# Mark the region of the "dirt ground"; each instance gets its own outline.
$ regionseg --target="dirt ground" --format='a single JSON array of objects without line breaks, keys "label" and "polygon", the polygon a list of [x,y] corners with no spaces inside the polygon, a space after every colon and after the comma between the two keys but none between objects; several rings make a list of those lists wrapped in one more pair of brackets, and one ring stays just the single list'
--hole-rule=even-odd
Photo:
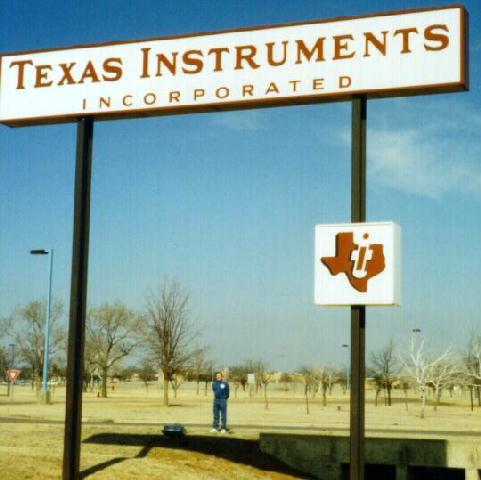
[{"label": "dirt ground", "polygon": [[[261,394],[238,391],[229,401],[229,421],[232,431],[225,435],[209,433],[212,407],[210,392],[205,395],[203,389],[197,394],[195,384],[185,384],[167,408],[162,405],[162,390],[157,384],[147,387],[140,383],[123,383],[109,389],[109,399],[98,398],[96,390],[83,395],[83,417],[81,462],[82,478],[116,480],[136,478],[163,479],[269,479],[278,480],[310,477],[293,471],[258,450],[258,432],[273,430],[291,433],[348,434],[349,418],[349,396],[337,390],[328,400],[328,405],[323,407],[318,397],[310,400],[310,414],[306,413],[305,401],[300,387],[286,389],[281,385],[270,385],[268,410]],[[16,385],[13,404],[0,385],[0,460],[2,467],[1,479],[61,479],[65,406],[65,389],[59,386],[52,392],[53,404],[39,406],[35,391],[28,385]],[[382,399],[374,406],[373,392],[367,391],[366,428],[368,436],[445,438],[450,435],[476,437],[481,438],[481,408],[470,411],[468,398],[460,391],[444,399],[436,412],[428,405],[425,419],[420,418],[418,400],[411,397],[407,404],[401,395],[395,395],[392,407],[385,406]],[[164,423],[183,423],[189,433],[182,441],[167,438],[161,433]]]},{"label": "dirt ground", "polygon": [[[272,458],[259,452],[257,440],[237,438],[230,435],[222,438],[204,434],[189,434],[182,441],[165,438],[156,427],[84,426],[81,456],[81,478],[112,480],[151,479],[168,480],[174,479],[199,480],[243,479],[275,480],[306,479],[310,476],[294,472]],[[6,480],[33,479],[56,480],[61,478],[63,447],[63,426],[59,425],[14,423],[1,425],[0,444],[0,460],[3,465],[1,479]]]}]

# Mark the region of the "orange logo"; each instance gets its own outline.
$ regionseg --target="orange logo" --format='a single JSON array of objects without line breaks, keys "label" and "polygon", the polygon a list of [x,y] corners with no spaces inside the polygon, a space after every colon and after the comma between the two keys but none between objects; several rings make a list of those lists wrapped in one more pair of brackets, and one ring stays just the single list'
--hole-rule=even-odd
[{"label": "orange logo", "polygon": [[368,280],[382,272],[385,268],[385,258],[382,244],[372,244],[368,243],[369,234],[365,233],[362,240],[357,245],[353,240],[353,232],[345,232],[336,234],[336,255],[333,257],[322,257],[321,261],[329,270],[332,276],[341,273],[345,273],[349,281],[354,288],[360,292],[367,292]]}]

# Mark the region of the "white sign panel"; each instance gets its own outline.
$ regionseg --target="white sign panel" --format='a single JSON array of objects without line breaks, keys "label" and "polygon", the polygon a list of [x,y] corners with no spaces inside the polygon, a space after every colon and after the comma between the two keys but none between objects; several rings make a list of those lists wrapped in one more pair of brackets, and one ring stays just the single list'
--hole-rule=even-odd
[{"label": "white sign panel", "polygon": [[390,222],[382,223],[369,223],[322,225],[317,225],[315,231],[315,304],[336,306],[345,305],[401,305],[401,230],[397,224]]},{"label": "white sign panel", "polygon": [[310,103],[350,98],[355,94],[366,94],[372,97],[467,90],[466,37],[466,10],[461,6],[378,14],[374,16],[313,21],[304,23],[174,37],[41,51],[6,54],[0,57],[0,122],[11,126],[72,121],[82,116],[95,116],[102,119],[278,105]]}]

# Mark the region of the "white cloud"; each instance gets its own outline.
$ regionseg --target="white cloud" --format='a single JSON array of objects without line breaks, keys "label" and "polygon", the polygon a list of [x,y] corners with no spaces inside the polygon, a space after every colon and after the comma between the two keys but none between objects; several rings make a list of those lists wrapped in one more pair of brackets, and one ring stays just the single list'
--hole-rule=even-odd
[{"label": "white cloud", "polygon": [[425,131],[408,129],[387,130],[369,130],[368,135],[368,172],[374,181],[391,188],[433,198],[437,198],[449,192],[481,193],[481,169],[479,163],[481,148],[473,142],[466,139],[457,143],[455,134],[449,138],[441,138],[437,135],[428,135]]},{"label": "white cloud", "polygon": [[430,135],[447,133],[461,135],[478,135],[481,124],[481,114],[476,105],[472,103],[472,97],[468,97],[469,93],[459,93],[454,95],[401,98],[393,99],[379,104],[387,108],[376,108],[373,115],[369,114],[368,123],[381,124],[382,128],[392,128],[399,125],[403,127],[410,125],[429,133]]},{"label": "white cloud", "polygon": [[[455,96],[396,99],[370,103],[368,107],[367,135],[368,149],[368,170],[369,180],[389,188],[431,198],[439,198],[449,193],[481,194],[481,142],[479,142],[479,132],[481,128],[481,114],[471,105],[461,100],[470,100],[461,94]],[[350,128],[346,125],[330,141],[342,143],[345,147],[350,148],[351,136]]]},{"label": "white cloud", "polygon": [[217,113],[216,115],[212,116],[212,123],[217,127],[221,127],[236,131],[247,131],[264,130],[266,127],[266,119],[260,110],[244,110],[242,111],[237,111]]}]

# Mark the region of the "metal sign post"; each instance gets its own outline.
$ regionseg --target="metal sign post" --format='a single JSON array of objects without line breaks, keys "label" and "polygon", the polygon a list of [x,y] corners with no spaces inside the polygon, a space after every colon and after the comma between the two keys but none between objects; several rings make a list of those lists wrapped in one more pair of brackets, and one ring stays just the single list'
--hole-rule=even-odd
[{"label": "metal sign post", "polygon": [[[364,460],[365,386],[365,306],[353,305],[351,309],[351,404],[350,427],[350,480],[364,480]],[[366,221],[366,135],[367,101],[366,96],[361,96],[352,100],[352,120],[351,183],[351,222],[357,223]]]},{"label": "metal sign post", "polygon": [[14,400],[14,387],[16,380],[21,372],[19,369],[9,369],[8,371],[7,369],[8,381],[9,381],[8,386],[8,393],[10,401],[11,402],[15,401]]},{"label": "metal sign post", "polygon": [[82,387],[87,287],[89,242],[91,170],[93,135],[93,118],[83,118],[78,121],[75,182],[74,223],[72,263],[69,330],[67,368],[66,406],[64,440],[63,480],[75,480],[79,479],[82,408]]}]

